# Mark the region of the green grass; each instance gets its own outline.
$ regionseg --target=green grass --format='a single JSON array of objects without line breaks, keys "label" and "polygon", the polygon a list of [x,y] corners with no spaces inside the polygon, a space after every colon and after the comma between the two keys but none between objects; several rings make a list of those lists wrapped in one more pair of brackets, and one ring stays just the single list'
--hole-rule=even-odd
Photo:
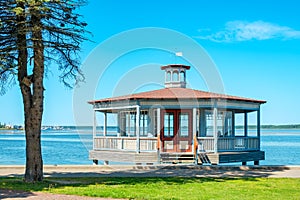
[{"label": "green grass", "polygon": [[28,191],[40,191],[54,193],[98,197],[126,198],[129,199],[239,199],[273,199],[300,199],[300,179],[284,178],[223,178],[177,178],[172,178],[47,178],[41,183],[32,184],[24,183],[21,179],[13,178],[0,178],[0,188]]}]

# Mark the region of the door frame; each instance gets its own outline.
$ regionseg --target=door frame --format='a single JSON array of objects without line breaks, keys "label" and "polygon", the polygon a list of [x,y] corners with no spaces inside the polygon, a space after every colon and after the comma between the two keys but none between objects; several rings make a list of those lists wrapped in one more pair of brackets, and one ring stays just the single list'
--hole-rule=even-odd
[{"label": "door frame", "polygon": [[[161,128],[160,139],[162,143],[162,152],[168,152],[172,153],[179,152],[192,152],[192,132],[193,128],[192,109],[166,109],[161,112]],[[165,137],[165,114],[168,113],[173,113],[173,127],[172,125],[173,131],[173,136],[169,137]],[[187,113],[188,115],[188,135],[186,136],[180,136],[180,119],[179,119],[182,113]],[[170,148],[170,147],[173,143],[172,148]],[[168,146],[166,148],[166,145],[170,145]],[[185,147],[186,148],[181,148],[181,147]],[[165,144],[168,143],[170,144]]]}]

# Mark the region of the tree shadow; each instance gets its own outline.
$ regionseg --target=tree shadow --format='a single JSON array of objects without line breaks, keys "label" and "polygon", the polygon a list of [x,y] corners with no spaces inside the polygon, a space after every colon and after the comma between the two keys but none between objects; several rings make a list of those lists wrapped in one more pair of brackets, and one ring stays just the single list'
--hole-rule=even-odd
[{"label": "tree shadow", "polygon": [[[26,191],[46,191],[51,188],[58,188],[66,186],[79,187],[88,187],[89,185],[102,184],[109,186],[120,185],[131,185],[142,184],[146,185],[151,184],[161,183],[169,185],[177,185],[189,183],[222,182],[235,179],[246,181],[259,181],[259,178],[269,177],[274,174],[291,168],[284,166],[235,166],[205,166],[183,165],[170,165],[168,166],[136,166],[121,168],[113,167],[109,170],[105,169],[101,166],[93,166],[90,171],[86,170],[80,172],[79,170],[71,172],[58,170],[44,173],[45,179],[44,183],[30,184],[25,185]],[[10,190],[0,189],[1,194],[0,199],[11,198],[24,198],[35,194],[31,192],[14,191],[23,188],[17,184],[26,184],[21,182],[6,188]],[[16,178],[2,178],[0,181],[0,187],[4,185],[5,180],[16,180]],[[9,177],[21,177],[17,174],[10,174]],[[6,184],[7,185],[13,181],[7,181]]]},{"label": "tree shadow", "polygon": [[31,196],[35,196],[35,194],[31,192],[23,191],[14,190],[6,189],[0,189],[0,199],[12,199],[16,198],[20,199],[29,197]]},{"label": "tree shadow", "polygon": [[137,177],[135,178],[144,177],[186,177],[190,178],[194,177],[199,178],[244,178],[249,177],[254,178],[263,177],[269,177],[279,172],[291,169],[286,166],[206,166],[184,165],[169,165],[167,166],[133,166],[130,168],[126,167],[125,169],[119,168],[114,169],[113,165],[111,170],[104,170],[99,165],[99,172],[95,167],[89,172],[82,172],[78,171],[74,172],[46,172],[44,177],[110,177]]}]

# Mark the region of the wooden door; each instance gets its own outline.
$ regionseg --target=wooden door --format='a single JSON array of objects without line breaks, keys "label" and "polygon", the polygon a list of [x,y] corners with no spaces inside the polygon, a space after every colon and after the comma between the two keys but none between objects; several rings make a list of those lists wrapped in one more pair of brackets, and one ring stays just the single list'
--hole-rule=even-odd
[{"label": "wooden door", "polygon": [[162,127],[161,130],[162,151],[165,152],[191,152],[192,150],[192,110],[165,110],[162,112],[161,119],[161,123]]}]

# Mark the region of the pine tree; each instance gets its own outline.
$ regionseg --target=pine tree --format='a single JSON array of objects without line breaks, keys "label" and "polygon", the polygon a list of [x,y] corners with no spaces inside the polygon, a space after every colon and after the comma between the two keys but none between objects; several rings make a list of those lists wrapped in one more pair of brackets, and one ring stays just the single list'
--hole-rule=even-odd
[{"label": "pine tree", "polygon": [[44,103],[44,82],[45,72],[50,71],[52,66],[56,65],[61,72],[60,79],[67,87],[71,87],[83,78],[79,68],[80,62],[78,54],[82,42],[86,40],[86,34],[85,27],[87,24],[81,20],[82,16],[76,13],[76,9],[86,4],[85,0],[0,0],[0,93],[4,94],[14,83],[18,83],[23,98],[26,142],[26,168],[24,178],[25,182],[31,182],[42,181],[43,177],[43,164],[41,148],[41,128]]}]

